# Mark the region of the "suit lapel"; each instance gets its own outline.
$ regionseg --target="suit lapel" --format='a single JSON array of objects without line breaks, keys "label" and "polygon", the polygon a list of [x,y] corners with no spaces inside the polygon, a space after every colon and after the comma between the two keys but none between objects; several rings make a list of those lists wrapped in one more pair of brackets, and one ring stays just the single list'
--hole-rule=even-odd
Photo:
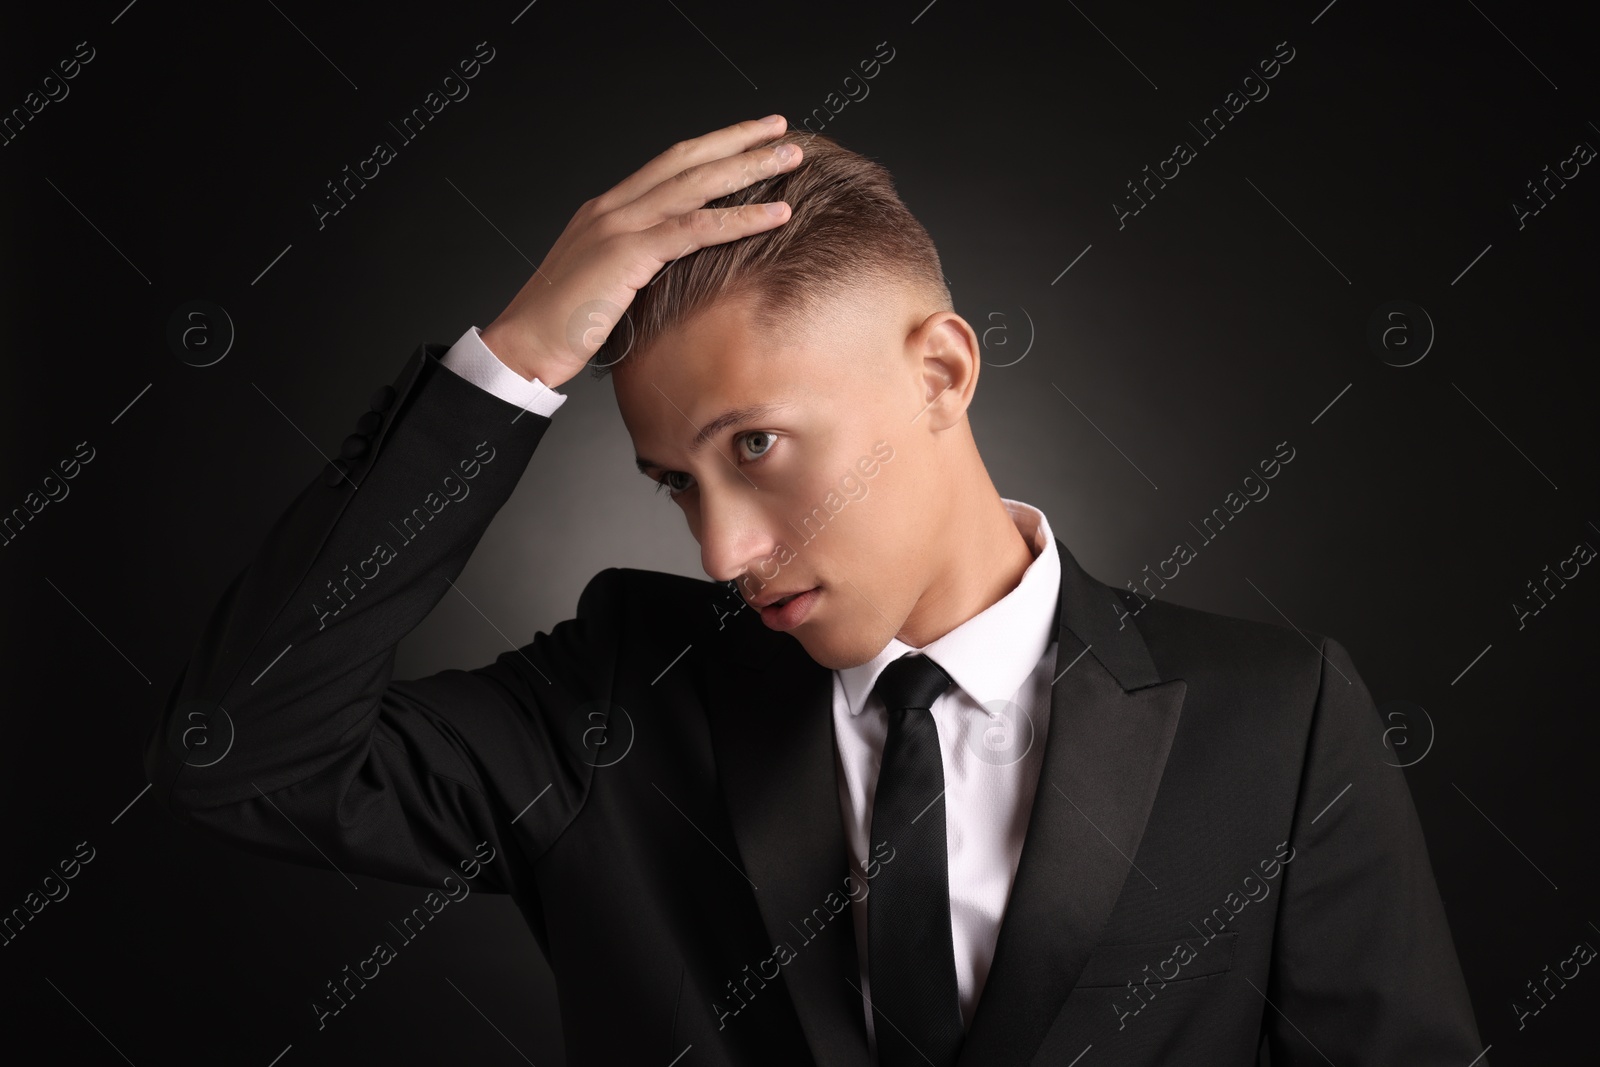
[{"label": "suit lapel", "polygon": [[1182,680],[1160,681],[1138,629],[1118,617],[1124,612],[1118,592],[1089,577],[1057,539],[1062,571],[1057,613],[1057,654],[1044,756],[1021,857],[999,935],[993,962],[958,1063],[960,1067],[1004,1067],[1028,1063],[1076,982],[1127,879],[1144,877],[1132,868],[1177,725],[1186,687]]},{"label": "suit lapel", "polygon": [[[795,639],[765,629],[753,608],[734,615],[724,657],[706,665],[707,713],[718,772],[739,851],[772,946],[788,943],[796,954],[780,971],[817,1064],[868,1067],[867,1048],[851,902],[846,894],[849,856],[841,822],[832,713],[832,672],[813,661]],[[804,926],[817,908],[832,918],[816,933],[817,922]],[[835,915],[826,904],[830,899],[845,906]]]}]

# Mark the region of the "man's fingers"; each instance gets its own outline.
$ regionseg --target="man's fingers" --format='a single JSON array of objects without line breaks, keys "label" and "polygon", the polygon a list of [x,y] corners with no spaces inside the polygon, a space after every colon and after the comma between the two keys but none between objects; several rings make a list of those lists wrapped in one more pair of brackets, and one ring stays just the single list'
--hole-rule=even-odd
[{"label": "man's fingers", "polygon": [[780,201],[773,203],[760,203],[728,208],[698,209],[669,218],[640,234],[651,254],[665,264],[699,248],[727,242],[774,228],[790,219],[790,209],[786,203]]},{"label": "man's fingers", "polygon": [[804,154],[798,145],[787,144],[776,146],[762,146],[734,156],[714,160],[686,169],[642,196],[612,212],[612,221],[621,231],[633,231],[645,229],[667,219],[702,208],[709,202],[742,189],[756,182],[797,166]]},{"label": "man's fingers", "polygon": [[781,135],[786,129],[786,123],[780,118],[778,122],[764,123],[758,120],[747,120],[673,145],[596,200],[596,207],[603,211],[611,211],[636,200],[669,179],[692,167],[739,153]]},{"label": "man's fingers", "polygon": [[[754,148],[783,134],[784,122],[747,121],[677,144],[604,195],[584,203],[558,239],[538,272],[484,333],[496,337],[494,352],[520,370],[530,370],[549,386],[570,378],[614,327],[635,294],[663,267],[695,250],[779,226],[789,218],[787,204],[774,215],[763,203],[724,210],[706,210],[705,203],[799,162],[798,148],[787,164],[776,162],[773,152]],[[602,322],[580,316],[578,312],[599,307],[614,313]]]}]

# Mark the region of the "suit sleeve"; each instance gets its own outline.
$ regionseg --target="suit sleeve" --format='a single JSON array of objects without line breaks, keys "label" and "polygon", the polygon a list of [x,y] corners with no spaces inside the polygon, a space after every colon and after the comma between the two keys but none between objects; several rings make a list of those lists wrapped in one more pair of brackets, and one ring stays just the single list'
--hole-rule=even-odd
[{"label": "suit sleeve", "polygon": [[446,875],[474,876],[476,889],[532,894],[531,865],[578,815],[594,771],[584,741],[606,712],[614,637],[609,628],[613,568],[594,577],[580,598],[576,615],[476,670],[448,670],[416,680],[393,680],[396,645],[447,594],[490,522],[515,487],[551,419],[508,403],[440,365],[443,346],[424,345],[407,361],[394,385],[381,387],[338,460],[301,491],[268,532],[257,553],[222,595],[146,741],[145,764],[155,792],[176,815],[249,851],[294,862],[436,888]]},{"label": "suit sleeve", "polygon": [[1344,647],[1332,639],[1323,639],[1321,673],[1283,883],[1263,1025],[1273,1067],[1377,1067],[1403,1063],[1413,1067],[1487,1067],[1470,1000],[1428,856],[1424,835],[1405,777],[1382,742],[1383,720]]}]

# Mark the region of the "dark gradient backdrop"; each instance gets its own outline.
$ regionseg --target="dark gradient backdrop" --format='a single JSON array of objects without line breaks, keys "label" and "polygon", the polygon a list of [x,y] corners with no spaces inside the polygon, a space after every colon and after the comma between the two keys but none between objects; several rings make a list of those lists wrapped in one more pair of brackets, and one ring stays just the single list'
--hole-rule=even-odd
[{"label": "dark gradient backdrop", "polygon": [[[420,341],[448,342],[499,312],[578,206],[678,139],[777,110],[884,162],[939,244],[958,308],[984,337],[987,363],[970,417],[1000,492],[1038,504],[1089,571],[1115,584],[1140,578],[1187,540],[1197,553],[1158,594],[1188,605],[1321,631],[1345,642],[1395,729],[1372,757],[1405,764],[1492,1062],[1502,1067],[1592,1056],[1600,977],[1587,967],[1518,1025],[1529,983],[1600,937],[1592,656],[1600,576],[1581,562],[1598,545],[1592,318],[1600,186],[1593,24],[1561,6],[1466,0],[1396,6],[1359,0],[1194,5],[906,3],[751,6],[696,0],[611,4],[554,1],[331,8],[299,0],[216,5],[116,1],[9,8],[0,19],[0,109],[32,108],[0,146],[5,326],[2,512],[63,491],[0,547],[5,607],[2,911],[11,911],[75,850],[94,857],[0,953],[8,1044],[31,1041],[82,1064],[562,1063],[556,993],[533,939],[507,899],[476,895],[454,907],[321,1033],[308,1004],[421,891],[259,860],[190,833],[145,797],[139,747],[213,602],[277,515]],[[681,515],[638,475],[607,384],[583,376],[459,586],[401,646],[400,677],[483,663],[568,615],[591,574],[617,564],[704,576]],[[1295,458],[1210,542],[1195,529],[1283,441]],[[465,58],[494,56],[411,142],[391,129]],[[340,212],[320,219],[313,203],[384,139],[397,153]],[[210,304],[185,346],[168,335],[188,302]],[[1149,166],[1170,176],[1140,207],[1127,186]],[[1254,94],[1210,141],[1197,125]],[[1271,81],[1244,78],[1291,49]],[[78,454],[71,481],[44,481]],[[860,61],[892,53],[868,81]]]}]

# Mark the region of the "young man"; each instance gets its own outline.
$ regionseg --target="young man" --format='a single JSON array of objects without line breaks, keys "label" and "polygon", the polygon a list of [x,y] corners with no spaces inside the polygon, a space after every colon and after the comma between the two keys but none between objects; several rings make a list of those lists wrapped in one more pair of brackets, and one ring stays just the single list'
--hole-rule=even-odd
[{"label": "young man", "polygon": [[[457,866],[518,902],[558,978],[569,1063],[868,1065],[1133,1064],[1417,1065],[1486,1063],[1404,775],[1385,761],[1376,709],[1343,647],[1329,639],[1133,597],[1085,574],[1036,508],[998,495],[966,419],[981,367],[975,331],[952,309],[935,249],[880,167],[821,136],[787,135],[776,116],[683,141],[580,210],[505,313],[449,348],[424,344],[363,414],[339,459],[294,501],[220,604],[149,743],[147,765],[160,796],[191,820],[263,854],[432,887]],[[640,467],[683,511],[711,582],[613,567],[590,580],[571,619],[481,669],[392,681],[394,645],[435,606],[516,484],[564,397],[553,391],[587,365],[609,373]],[[329,997],[311,1005],[323,1022],[345,1002]]]}]

